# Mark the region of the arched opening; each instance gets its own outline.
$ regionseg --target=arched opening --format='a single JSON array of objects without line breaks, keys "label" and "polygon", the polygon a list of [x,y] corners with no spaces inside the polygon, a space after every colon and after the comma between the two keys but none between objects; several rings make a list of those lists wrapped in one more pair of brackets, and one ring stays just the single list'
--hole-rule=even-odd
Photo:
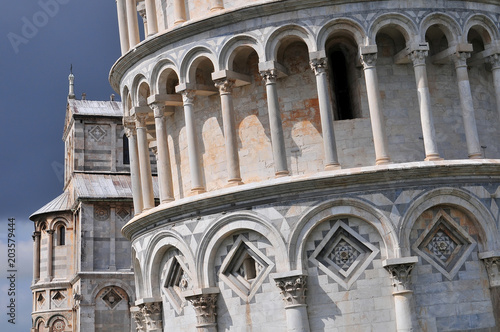
[{"label": "arched opening", "polygon": [[160,94],[174,94],[176,93],[175,88],[179,83],[179,79],[177,73],[172,69],[166,69],[160,74],[158,84],[158,90]]},{"label": "arched opening", "polygon": [[472,54],[475,54],[481,52],[485,50],[485,44],[491,43],[490,42],[490,37],[487,31],[482,27],[478,26],[475,26],[470,29],[468,33],[467,38],[468,43],[472,44],[473,46],[473,50]]},{"label": "arched opening", "polygon": [[123,163],[124,165],[128,165],[130,164],[129,145],[128,137],[124,134],[122,138],[123,146]]},{"label": "arched opening", "polygon": [[60,246],[64,246],[66,243],[66,230],[64,225],[60,225],[57,229],[57,244]]},{"label": "arched opening", "polygon": [[335,120],[345,120],[359,118],[361,117],[360,92],[359,82],[360,70],[357,61],[357,46],[355,42],[352,38],[345,36],[337,36],[330,38],[327,42],[327,53],[329,65],[329,69],[332,99],[332,104]]},{"label": "arched opening", "polygon": [[125,290],[116,286],[108,286],[99,291],[95,299],[95,332],[122,331],[130,331],[130,316],[129,297]]},{"label": "arched opening", "polygon": [[449,42],[445,34],[438,24],[434,25],[430,26],[426,32],[425,36],[425,40],[429,43],[429,56],[432,56],[449,48]]}]

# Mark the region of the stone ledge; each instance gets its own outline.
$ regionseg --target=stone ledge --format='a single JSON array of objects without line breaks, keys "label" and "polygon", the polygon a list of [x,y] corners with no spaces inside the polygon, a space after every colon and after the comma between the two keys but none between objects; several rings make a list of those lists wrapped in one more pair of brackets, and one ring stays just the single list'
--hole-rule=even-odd
[{"label": "stone ledge", "polygon": [[152,229],[164,224],[188,218],[196,218],[201,216],[235,210],[239,210],[261,204],[267,204],[280,201],[285,197],[289,200],[295,197],[301,197],[345,193],[362,190],[378,189],[380,185],[396,187],[406,187],[410,185],[444,185],[449,186],[451,178],[455,182],[477,182],[479,178],[490,181],[494,178],[500,181],[500,160],[477,160],[468,160],[425,161],[397,164],[390,164],[321,172],[307,176],[301,175],[277,178],[264,181],[225,188],[165,203],[137,215],[122,228],[123,235],[130,240]]}]

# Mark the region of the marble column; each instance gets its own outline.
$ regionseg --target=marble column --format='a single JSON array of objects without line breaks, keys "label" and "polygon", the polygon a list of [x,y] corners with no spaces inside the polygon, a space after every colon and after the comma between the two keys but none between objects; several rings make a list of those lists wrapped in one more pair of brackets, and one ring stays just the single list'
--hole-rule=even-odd
[{"label": "marble column", "polygon": [[276,281],[276,285],[280,290],[285,304],[285,308],[287,325],[287,332],[306,332],[310,331],[306,300],[307,282],[307,276],[303,274],[288,273],[281,276],[277,275],[272,278]]},{"label": "marble column", "polygon": [[498,115],[500,118],[500,54],[494,54],[488,57],[487,57],[486,61],[491,64],[492,68],[493,79],[493,83],[495,90],[496,99],[496,103]]},{"label": "marble column", "polygon": [[425,152],[425,160],[441,160],[438,150],[436,138],[429,91],[426,67],[425,61],[428,54],[428,50],[414,50],[409,55],[413,63],[417,88],[421,122],[423,137]]},{"label": "marble column", "polygon": [[182,23],[186,21],[186,13],[184,0],[174,0],[174,25],[177,25]]},{"label": "marble column", "polygon": [[278,177],[290,175],[289,174],[287,163],[284,137],[282,125],[281,113],[279,107],[278,97],[276,84],[277,76],[277,70],[269,69],[270,70],[261,71],[260,73],[264,81],[266,86],[268,109],[273,155],[275,167],[275,176]]},{"label": "marble column", "polygon": [[145,5],[147,21],[147,36],[151,36],[156,34],[158,31],[158,27],[155,0],[145,0]]},{"label": "marble column", "polygon": [[224,9],[224,7],[223,0],[210,0],[210,10],[211,12],[220,10]]},{"label": "marble column", "polygon": [[174,200],[173,188],[173,184],[171,170],[170,153],[169,153],[167,129],[164,103],[154,103],[149,106],[153,109],[154,114],[157,145],[157,153],[158,157],[157,164],[160,202],[163,203],[169,202]]},{"label": "marble column", "polygon": [[128,121],[124,121],[125,129],[125,133],[128,139],[129,143],[129,156],[130,166],[131,180],[133,200],[134,210],[134,214],[137,215],[141,213],[143,209],[143,205],[142,190],[140,172],[139,160],[135,122],[130,120]]},{"label": "marble column", "polygon": [[40,242],[41,232],[37,231],[35,231],[32,236],[34,242],[33,251],[33,283],[36,283],[40,278]]},{"label": "marble column", "polygon": [[146,326],[146,331],[150,332],[154,331],[163,332],[162,312],[162,301],[157,301],[155,302],[146,302],[139,305],[143,319],[143,323],[144,321]]},{"label": "marble column", "polygon": [[225,140],[226,160],[228,179],[228,184],[229,186],[242,184],[240,172],[240,168],[236,130],[235,128],[234,111],[232,91],[235,81],[230,79],[223,79],[215,81],[216,86],[219,90],[220,94],[223,123],[224,136]]},{"label": "marble column", "polygon": [[195,96],[195,90],[182,90],[184,113],[185,117],[186,131],[188,150],[188,155],[190,168],[191,182],[191,194],[198,194],[206,192],[206,191],[203,185],[201,163],[198,148],[197,138],[194,114],[193,104]]},{"label": "marble column", "polygon": [[132,48],[140,42],[137,14],[137,7],[136,9],[137,4],[136,0],[126,0],[127,2],[126,6],[127,14],[127,22],[128,26],[129,42],[130,48]]},{"label": "marble column", "polygon": [[54,248],[53,239],[54,230],[46,230],[48,237],[47,246],[48,244],[47,264],[47,275],[48,281],[51,281],[53,277],[53,246]]},{"label": "marble column", "polygon": [[146,7],[145,2],[139,2],[137,6],[137,10],[143,21],[144,34],[147,38],[148,34],[148,23],[146,11]]},{"label": "marble column", "polygon": [[[489,252],[479,253],[479,257],[483,262],[486,268],[488,274],[490,289],[490,295],[492,303],[492,307],[496,309],[500,307],[500,252],[496,251],[497,252]],[[496,326],[500,326],[500,314],[499,310],[493,310],[494,318],[495,316]]]},{"label": "marble column", "polygon": [[315,74],[316,78],[318,95],[318,99],[320,112],[323,141],[325,158],[324,162],[325,166],[325,170],[333,170],[341,168],[338,159],[334,132],[333,119],[333,112],[328,87],[329,86],[327,74],[327,67],[328,59],[326,58],[312,59],[310,62],[311,67]]},{"label": "marble column", "polygon": [[390,163],[390,159],[388,151],[387,137],[385,131],[385,123],[384,118],[380,104],[380,98],[376,68],[376,64],[377,56],[376,49],[370,49],[368,53],[361,52],[361,60],[364,70],[369,107],[370,113],[370,117],[372,129],[376,160],[375,162],[377,165]]},{"label": "marble column", "polygon": [[190,295],[185,297],[193,306],[196,314],[197,319],[197,323],[196,327],[198,332],[217,332],[217,321],[216,317],[217,313],[217,305],[218,293],[203,293],[201,294]]},{"label": "marble column", "polygon": [[147,131],[146,122],[148,115],[144,113],[140,113],[135,116],[136,121],[137,141],[139,162],[141,185],[142,190],[143,208],[145,210],[155,207],[154,198],[153,185],[152,178],[150,157],[148,140],[147,139]]},{"label": "marble column", "polygon": [[413,256],[411,257],[388,259],[383,261],[383,265],[390,274],[393,288],[393,294],[395,305],[396,323],[398,332],[407,332],[414,331],[412,319],[413,314],[412,310],[413,292],[411,289],[411,273],[414,266],[418,261],[418,257]]},{"label": "marble column", "polygon": [[127,9],[125,0],[116,0],[117,6],[117,11],[119,31],[121,50],[122,56],[130,49],[129,36],[127,21]]},{"label": "marble column", "polygon": [[456,70],[463,119],[468,153],[469,158],[474,159],[478,159],[482,158],[482,154],[477,129],[474,111],[473,103],[466,60],[472,55],[468,52],[457,52],[454,56],[454,62]]}]

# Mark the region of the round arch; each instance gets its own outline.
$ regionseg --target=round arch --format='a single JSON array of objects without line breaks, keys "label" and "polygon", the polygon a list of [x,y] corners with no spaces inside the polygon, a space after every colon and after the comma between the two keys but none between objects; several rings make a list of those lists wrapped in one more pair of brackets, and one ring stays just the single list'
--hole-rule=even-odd
[{"label": "round arch", "polygon": [[179,71],[176,65],[173,60],[169,59],[161,59],[155,66],[152,71],[151,78],[151,88],[152,94],[160,94],[167,93],[161,90],[162,79],[161,78],[163,73],[168,70],[173,71],[179,78]]},{"label": "round arch", "polygon": [[138,97],[139,93],[139,88],[143,83],[148,85],[149,88],[149,86],[148,82],[146,78],[143,74],[138,74],[134,79],[132,85],[132,87],[130,92],[132,99],[132,105],[130,105],[130,109],[131,108],[135,106],[140,106]]},{"label": "round arch", "polygon": [[130,115],[130,108],[132,107],[131,103],[131,99],[129,89],[127,85],[126,84],[123,88],[121,98],[123,102],[122,103],[122,111],[125,117]]},{"label": "round arch", "polygon": [[470,31],[476,27],[480,27],[482,31],[480,34],[482,38],[485,45],[490,44],[494,40],[500,39],[500,31],[496,27],[494,22],[490,18],[485,15],[481,14],[475,14],[468,18],[463,30],[464,32],[462,36],[464,43],[468,43],[467,38]]},{"label": "round arch", "polygon": [[328,39],[332,36],[339,34],[346,34],[354,39],[358,47],[368,43],[367,36],[365,31],[358,23],[353,20],[345,18],[336,18],[324,25],[318,33],[317,38],[318,51],[326,51],[326,44]]},{"label": "round arch", "polygon": [[456,208],[469,214],[472,220],[477,226],[483,241],[479,241],[479,245],[482,246],[483,251],[496,250],[500,248],[498,242],[498,230],[493,216],[489,210],[475,197],[472,194],[461,189],[447,187],[433,190],[423,194],[415,200],[401,219],[400,226],[398,230],[398,236],[401,242],[401,248],[404,255],[409,255],[411,246],[410,239],[410,233],[413,226],[418,217],[425,211],[432,207],[440,205],[448,205]]},{"label": "round arch", "polygon": [[66,219],[66,218],[61,217],[57,217],[55,218],[49,222],[48,229],[52,230],[56,230],[57,226],[61,224],[64,225],[65,229],[69,227],[69,223]]},{"label": "round arch", "polygon": [[59,319],[63,320],[66,326],[66,328],[69,324],[69,323],[68,319],[64,316],[59,314],[56,314],[52,316],[47,320],[46,326],[48,327],[52,327],[55,321]]},{"label": "round arch", "polygon": [[[159,289],[155,289],[152,280],[153,276],[160,276],[160,264],[164,255],[169,249],[174,248],[178,249],[186,259],[192,271],[191,275],[196,278],[195,268],[196,268],[194,257],[187,243],[185,242],[180,234],[171,230],[166,230],[158,233],[151,239],[145,251],[146,253],[146,260],[143,264],[143,281],[145,285],[145,289],[143,289],[144,295],[160,297],[160,293]],[[197,286],[198,282],[195,278],[192,283]]]},{"label": "round arch", "polygon": [[265,237],[272,244],[275,249],[276,255],[276,266],[277,272],[285,272],[289,270],[288,260],[286,256],[286,246],[279,232],[263,216],[250,212],[241,212],[241,211],[223,216],[214,222],[211,227],[206,230],[202,237],[196,253],[196,263],[200,287],[210,287],[215,285],[212,271],[210,267],[214,266],[214,262],[217,249],[224,239],[229,235],[237,231],[244,230],[250,230],[258,233]]},{"label": "round arch", "polygon": [[252,49],[258,54],[259,60],[264,58],[264,51],[263,47],[257,40],[254,36],[248,35],[237,35],[228,40],[224,45],[221,50],[219,57],[219,68],[224,69],[233,70],[232,63],[234,59],[237,54],[237,49],[241,47],[248,47]]},{"label": "round arch", "polygon": [[420,40],[416,40],[418,37],[418,30],[416,26],[411,19],[399,13],[390,12],[382,15],[378,17],[372,23],[368,29],[368,36],[370,44],[375,44],[376,37],[380,30],[388,27],[397,29],[401,33],[405,39],[407,45],[411,42],[420,42]]},{"label": "round arch", "polygon": [[129,298],[129,304],[132,305],[135,301],[135,293],[133,289],[126,283],[119,279],[111,278],[113,279],[108,279],[105,281],[97,284],[93,289],[91,293],[91,304],[94,305],[96,304],[95,301],[96,298],[98,293],[102,290],[107,287],[114,287],[112,286],[118,287],[125,291],[127,295]]},{"label": "round arch", "polygon": [[291,269],[302,269],[305,263],[302,261],[305,242],[315,227],[326,220],[339,216],[351,216],[359,218],[367,222],[371,225],[376,228],[383,240],[387,251],[388,258],[397,257],[399,253],[398,248],[398,242],[396,237],[394,228],[390,221],[381,211],[370,205],[358,199],[346,198],[342,199],[335,199],[324,203],[311,209],[303,215],[290,234],[288,254],[291,261]]},{"label": "round arch", "polygon": [[455,19],[448,15],[444,13],[432,13],[424,17],[420,25],[420,40],[425,41],[425,36],[428,30],[431,26],[435,25],[439,26],[442,31],[446,37],[449,46],[456,45],[459,41],[462,35],[460,27]]},{"label": "round arch", "polygon": [[32,327],[36,329],[37,329],[41,326],[39,325],[43,325],[43,327],[48,327],[48,324],[46,324],[45,320],[42,316],[38,316],[33,320]]},{"label": "round arch", "polygon": [[201,59],[206,58],[211,61],[215,71],[217,71],[218,62],[214,53],[206,47],[199,46],[193,48],[187,52],[182,61],[179,74],[180,74],[179,78],[180,82],[185,83],[193,83],[194,79],[190,74],[192,69]]},{"label": "round arch", "polygon": [[307,46],[309,53],[317,50],[313,34],[310,30],[305,27],[300,26],[296,25],[286,25],[278,28],[270,34],[265,44],[265,57],[264,61],[278,61],[278,54],[279,50],[285,41],[290,38],[302,40]]}]

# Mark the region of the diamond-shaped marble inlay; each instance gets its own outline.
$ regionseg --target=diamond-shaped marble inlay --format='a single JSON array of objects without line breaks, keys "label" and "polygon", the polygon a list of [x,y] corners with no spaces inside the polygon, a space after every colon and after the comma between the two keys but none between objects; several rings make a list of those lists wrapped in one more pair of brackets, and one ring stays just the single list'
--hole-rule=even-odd
[{"label": "diamond-shaped marble inlay", "polygon": [[98,125],[89,130],[89,133],[91,136],[95,141],[99,141],[104,137],[106,136],[106,131]]},{"label": "diamond-shaped marble inlay", "polygon": [[124,220],[129,216],[129,212],[125,209],[120,209],[117,211],[117,215],[120,219]]},{"label": "diamond-shaped marble inlay", "polygon": [[43,305],[43,304],[45,301],[45,299],[42,293],[39,293],[37,297],[37,303],[38,301],[39,305]]},{"label": "diamond-shaped marble inlay", "polygon": [[102,299],[107,306],[111,309],[113,309],[120,303],[123,298],[112,288],[102,297]]},{"label": "diamond-shaped marble inlay", "polygon": [[52,297],[52,302],[54,303],[56,307],[59,307],[66,297],[63,295],[61,291],[56,291]]},{"label": "diamond-shaped marble inlay", "polygon": [[164,276],[164,292],[168,300],[174,309],[179,314],[181,314],[183,306],[187,303],[182,295],[182,292],[192,288],[192,279],[189,273],[188,265],[187,267],[182,256],[177,255],[167,260]]},{"label": "diamond-shaped marble inlay", "polygon": [[222,263],[220,270],[219,278],[237,294],[244,300],[249,301],[255,294],[258,289],[270,272],[274,266],[274,263],[249,241],[241,235],[236,240]]},{"label": "diamond-shaped marble inlay", "polygon": [[476,245],[476,241],[447,213],[441,209],[434,217],[425,230],[415,242],[411,248],[426,261],[432,265],[449,279],[452,279],[467,259]]},{"label": "diamond-shaped marble inlay", "polygon": [[309,258],[311,262],[345,288],[348,289],[352,285],[371,262],[379,253],[379,249],[368,241],[347,225],[347,219],[343,220],[336,220],[334,225],[323,238]]}]

